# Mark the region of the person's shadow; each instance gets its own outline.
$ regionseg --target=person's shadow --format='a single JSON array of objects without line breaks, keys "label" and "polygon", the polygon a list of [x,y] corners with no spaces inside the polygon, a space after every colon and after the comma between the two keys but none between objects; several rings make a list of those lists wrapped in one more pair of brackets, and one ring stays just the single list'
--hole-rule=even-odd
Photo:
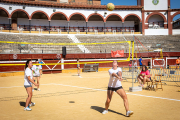
[{"label": "person's shadow", "polygon": [[20,106],[26,107],[25,106],[26,102],[19,101],[21,102],[19,102]]},{"label": "person's shadow", "polygon": [[[91,109],[93,109],[101,113],[102,115],[102,113],[104,109],[104,108],[97,106],[91,106]],[[112,112],[120,115],[125,116],[124,114],[120,113],[110,109],[108,109],[108,112]]]}]

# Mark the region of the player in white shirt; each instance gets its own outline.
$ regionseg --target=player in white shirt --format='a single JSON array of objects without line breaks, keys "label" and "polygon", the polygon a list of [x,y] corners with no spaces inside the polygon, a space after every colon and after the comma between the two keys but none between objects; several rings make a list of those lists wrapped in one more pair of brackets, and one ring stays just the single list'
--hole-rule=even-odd
[{"label": "player in white shirt", "polygon": [[[32,69],[33,73],[33,79],[35,80],[37,77],[37,84],[41,85],[40,84],[40,80],[42,72],[42,68],[41,65],[33,65]],[[40,91],[39,85],[37,88],[38,91]],[[39,64],[38,60],[36,60],[36,64]],[[34,91],[34,87],[33,85],[33,89]]]},{"label": "player in white shirt", "polygon": [[28,107],[33,106],[36,104],[32,102],[31,103],[32,93],[32,83],[36,86],[37,86],[39,85],[35,83],[33,79],[32,70],[31,69],[33,65],[31,60],[27,60],[25,67],[24,78],[24,87],[25,87],[28,94],[28,98],[26,100],[26,104],[24,110],[30,111],[33,110]]},{"label": "player in white shirt", "polygon": [[79,62],[79,57],[77,60],[77,70],[78,76],[80,76],[80,72],[81,70]]},{"label": "player in white shirt", "polygon": [[105,105],[105,110],[101,113],[104,114],[108,113],[109,104],[110,104],[112,97],[114,91],[123,99],[125,108],[126,110],[126,116],[128,117],[133,114],[133,111],[130,111],[129,108],[127,96],[123,88],[122,87],[121,83],[122,79],[122,72],[121,68],[118,68],[118,63],[115,59],[115,61],[113,61],[113,68],[111,69],[109,69],[109,73],[110,77],[108,86],[107,95],[107,99]]}]

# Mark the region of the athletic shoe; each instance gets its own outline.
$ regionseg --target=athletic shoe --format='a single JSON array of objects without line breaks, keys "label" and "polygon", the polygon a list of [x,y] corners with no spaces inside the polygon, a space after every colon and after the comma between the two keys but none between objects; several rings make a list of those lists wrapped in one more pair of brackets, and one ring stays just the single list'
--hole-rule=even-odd
[{"label": "athletic shoe", "polygon": [[34,92],[34,89],[32,89],[32,92]]},{"label": "athletic shoe", "polygon": [[24,108],[25,111],[30,111],[33,110],[28,107]]},{"label": "athletic shoe", "polygon": [[105,110],[101,113],[104,114],[108,113],[108,110]]},{"label": "athletic shoe", "polygon": [[30,106],[28,107],[35,106],[35,103],[31,102],[32,103],[28,105]]},{"label": "athletic shoe", "polygon": [[37,91],[41,91],[39,87],[37,90]]},{"label": "athletic shoe", "polygon": [[129,111],[126,113],[126,117],[130,117],[133,113],[133,111]]}]

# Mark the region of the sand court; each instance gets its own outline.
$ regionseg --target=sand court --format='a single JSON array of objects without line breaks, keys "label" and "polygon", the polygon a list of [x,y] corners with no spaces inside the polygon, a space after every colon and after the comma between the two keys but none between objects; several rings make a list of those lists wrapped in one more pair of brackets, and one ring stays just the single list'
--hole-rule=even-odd
[{"label": "sand court", "polygon": [[[116,93],[114,93],[109,109],[109,113],[104,115],[100,113],[104,110],[104,106],[106,99],[106,91],[109,80],[109,75],[107,71],[103,71],[99,72],[95,72],[81,73],[81,78],[75,73],[48,74],[44,74],[40,80],[40,87],[41,91],[34,91],[33,94],[32,101],[36,103],[36,105],[32,107],[32,111],[24,111],[24,107],[27,96],[26,90],[23,86],[24,80],[24,76],[17,76],[1,77],[0,80],[0,115],[1,119],[64,119],[68,120],[75,119],[86,119],[90,120],[95,119],[95,120],[108,119],[116,120],[117,119],[133,119],[131,120],[140,119],[180,119],[179,113],[180,109],[180,92],[177,92],[180,88],[175,82],[167,82],[166,81],[167,85],[163,85],[164,90],[153,91],[145,90],[137,92],[129,92],[129,89],[132,85],[132,80],[124,81],[122,83],[123,87],[127,94],[129,103],[130,110],[134,111],[134,114],[130,117],[125,117],[125,110],[124,106],[123,101]],[[138,86],[138,83],[134,83],[135,86]]]}]

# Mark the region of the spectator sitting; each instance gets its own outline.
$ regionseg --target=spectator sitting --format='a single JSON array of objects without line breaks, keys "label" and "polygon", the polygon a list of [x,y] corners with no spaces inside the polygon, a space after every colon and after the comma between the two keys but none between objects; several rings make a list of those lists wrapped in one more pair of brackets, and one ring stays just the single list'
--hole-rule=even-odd
[{"label": "spectator sitting", "polygon": [[129,62],[129,67],[132,67],[132,65],[130,61]]},{"label": "spectator sitting", "polygon": [[[141,72],[138,76],[138,78],[137,78],[140,84],[139,86],[145,87],[144,86],[144,85],[146,82],[150,82],[151,80],[150,73],[146,66],[144,64],[142,67],[142,71]],[[143,83],[142,84],[142,82],[143,82]]]}]

